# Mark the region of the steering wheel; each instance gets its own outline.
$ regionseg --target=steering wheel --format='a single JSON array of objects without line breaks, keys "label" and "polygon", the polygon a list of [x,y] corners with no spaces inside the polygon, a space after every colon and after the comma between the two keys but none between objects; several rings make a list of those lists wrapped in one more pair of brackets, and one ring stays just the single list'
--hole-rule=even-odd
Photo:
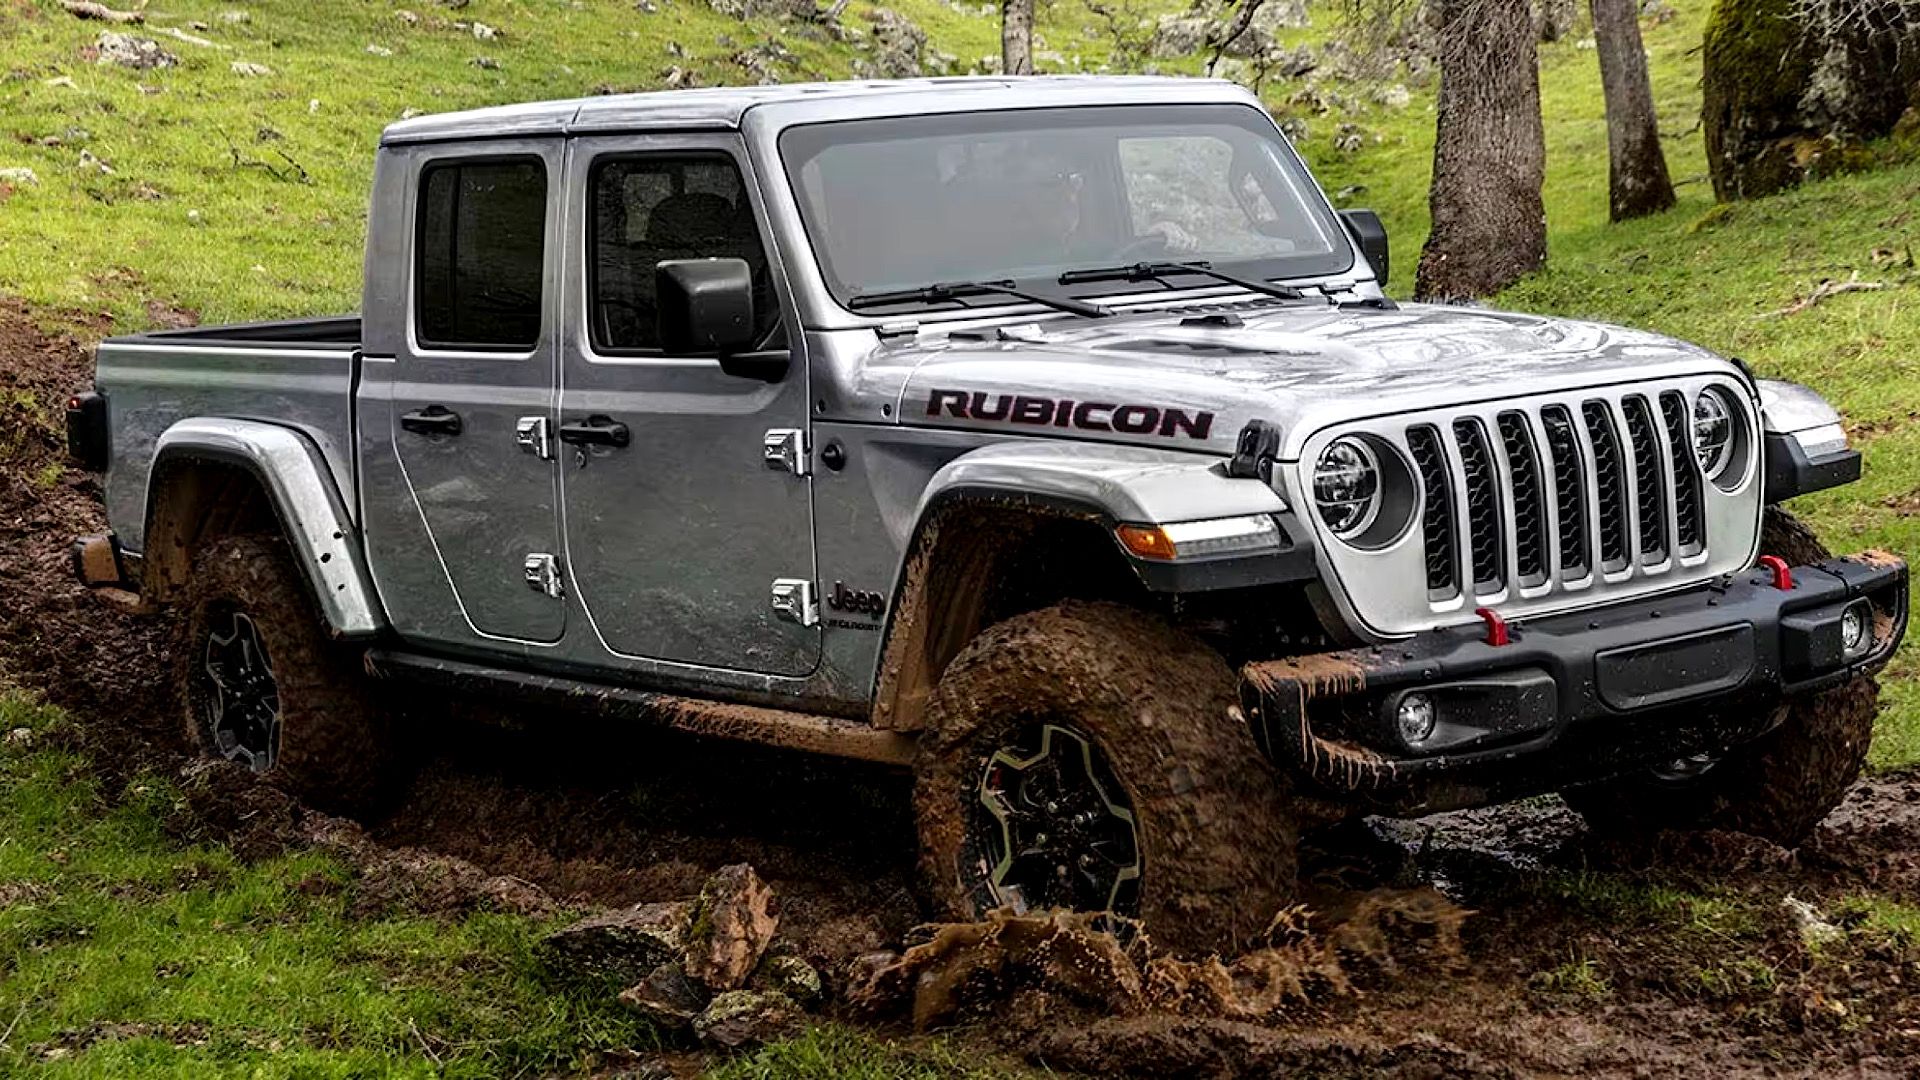
[{"label": "steering wheel", "polygon": [[1169,245],[1168,238],[1162,233],[1150,232],[1123,245],[1116,254],[1119,261],[1145,261],[1147,256],[1163,256],[1168,253]]}]

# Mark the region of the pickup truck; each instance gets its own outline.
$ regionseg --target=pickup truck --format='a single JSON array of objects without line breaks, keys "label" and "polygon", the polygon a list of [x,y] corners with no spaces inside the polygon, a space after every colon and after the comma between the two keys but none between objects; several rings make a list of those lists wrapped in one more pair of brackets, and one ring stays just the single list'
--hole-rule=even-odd
[{"label": "pickup truck", "polygon": [[376,154],[360,316],[138,334],[99,346],[96,389],[70,403],[71,449],[103,474],[111,533],[75,542],[82,579],[133,590],[179,619],[178,710],[199,744],[326,806],[370,807],[393,776],[396,687],[419,683],[518,703],[553,725],[580,711],[913,769],[926,903],[941,918],[999,908],[1110,911],[1141,918],[1162,942],[1195,954],[1253,940],[1294,892],[1302,832],[1361,814],[1410,816],[1558,791],[1599,830],[1736,827],[1793,845],[1836,804],[1861,768],[1877,703],[1873,678],[1905,634],[1908,570],[1884,552],[1833,558],[1776,503],[1858,478],[1861,459],[1822,397],[1685,342],[1620,327],[1387,298],[1388,240],[1375,214],[1334,209],[1256,98],[1230,83],[1183,79],[1059,77],[869,82],[612,96],[411,118],[387,127]]}]

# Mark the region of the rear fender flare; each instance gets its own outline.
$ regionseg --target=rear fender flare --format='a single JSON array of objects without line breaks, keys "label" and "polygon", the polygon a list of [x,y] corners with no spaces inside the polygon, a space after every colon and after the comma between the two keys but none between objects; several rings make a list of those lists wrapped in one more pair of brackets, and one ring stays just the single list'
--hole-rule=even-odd
[{"label": "rear fender flare", "polygon": [[151,554],[160,544],[175,542],[159,520],[170,475],[199,461],[234,466],[254,476],[269,499],[295,561],[301,567],[322,617],[335,637],[349,639],[373,638],[387,627],[348,508],[316,443],[296,430],[267,422],[218,418],[194,418],[177,422],[158,439],[148,480],[145,546]]}]

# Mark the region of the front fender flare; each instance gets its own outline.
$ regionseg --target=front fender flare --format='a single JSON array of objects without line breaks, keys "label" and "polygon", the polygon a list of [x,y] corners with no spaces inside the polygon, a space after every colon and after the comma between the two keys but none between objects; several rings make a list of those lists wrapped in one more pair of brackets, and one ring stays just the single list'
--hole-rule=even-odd
[{"label": "front fender flare", "polygon": [[949,462],[932,477],[921,497],[915,519],[923,519],[929,510],[959,491],[1000,493],[1086,508],[1116,523],[1159,524],[1252,514],[1284,514],[1289,509],[1285,500],[1264,482],[1226,476],[1223,458],[1149,448],[1101,444],[1037,442],[995,444],[971,451]]},{"label": "front fender flare", "polygon": [[296,430],[267,422],[219,418],[194,418],[177,422],[158,438],[149,477],[146,504],[148,548],[156,544],[155,521],[170,471],[200,460],[238,467],[253,475],[269,497],[295,562],[303,569],[322,617],[336,637],[350,639],[374,637],[387,627],[386,617],[375,592],[345,500],[334,484],[326,462],[314,442]]}]

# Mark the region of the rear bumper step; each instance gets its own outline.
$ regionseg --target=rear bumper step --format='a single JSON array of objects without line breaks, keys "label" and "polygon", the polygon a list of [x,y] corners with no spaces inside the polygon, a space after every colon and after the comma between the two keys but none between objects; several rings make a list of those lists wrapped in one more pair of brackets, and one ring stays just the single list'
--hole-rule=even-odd
[{"label": "rear bumper step", "polygon": [[[1729,575],[1686,591],[1512,624],[1510,645],[1492,645],[1481,626],[1445,628],[1389,645],[1249,664],[1242,668],[1242,705],[1259,746],[1273,762],[1318,793],[1360,802],[1380,813],[1420,813],[1511,798],[1738,744],[1764,734],[1779,718],[1775,707],[1785,696],[1816,691],[1880,669],[1899,645],[1907,626],[1907,566],[1893,555],[1871,552],[1791,569],[1791,588],[1777,588],[1769,569]],[[1864,631],[1851,650],[1845,642],[1847,625]]]},{"label": "rear bumper step", "polygon": [[80,583],[90,588],[115,588],[133,590],[137,588],[129,571],[130,556],[123,552],[115,534],[108,533],[81,537],[73,541],[70,547],[70,560],[73,571]]}]

